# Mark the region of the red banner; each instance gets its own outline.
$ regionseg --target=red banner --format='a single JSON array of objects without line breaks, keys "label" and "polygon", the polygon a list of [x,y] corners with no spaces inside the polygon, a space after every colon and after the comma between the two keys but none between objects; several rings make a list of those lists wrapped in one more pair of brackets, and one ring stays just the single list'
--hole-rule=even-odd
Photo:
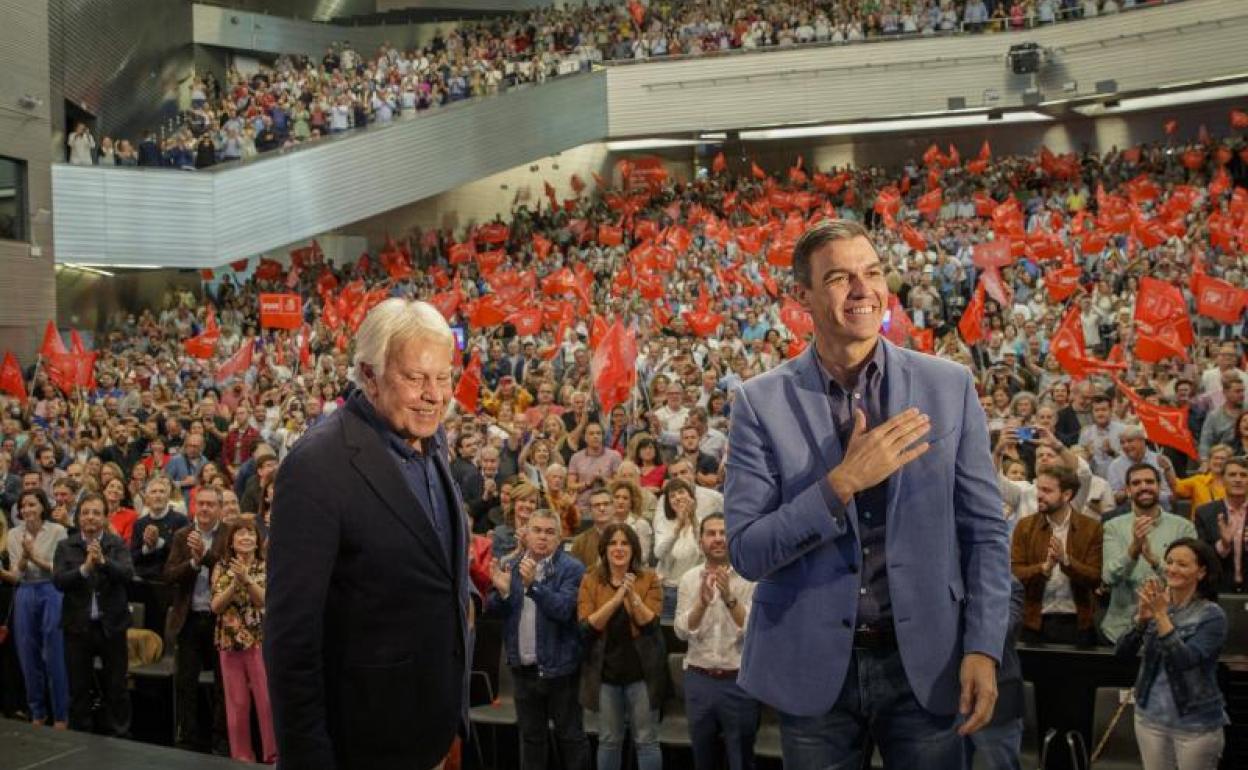
[{"label": "red banner", "polygon": [[298,294],[288,293],[279,294],[261,293],[259,299],[260,320],[262,328],[298,329],[303,324],[302,311],[302,300]]}]

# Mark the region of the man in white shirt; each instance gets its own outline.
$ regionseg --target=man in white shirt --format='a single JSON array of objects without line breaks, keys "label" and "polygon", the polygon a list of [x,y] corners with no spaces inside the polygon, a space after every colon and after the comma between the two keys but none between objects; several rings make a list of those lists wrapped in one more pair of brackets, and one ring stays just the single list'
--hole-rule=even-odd
[{"label": "man in white shirt", "polygon": [[674,448],[678,443],[680,430],[688,419],[689,409],[683,404],[684,392],[678,381],[669,383],[665,392],[665,405],[653,411],[660,424],[661,434],[659,438],[661,444],[669,448]]},{"label": "man in white shirt", "polygon": [[674,629],[678,637],[689,642],[684,661],[685,672],[684,683],[687,716],[695,768],[715,767],[718,736],[723,735],[724,750],[732,770],[752,767],[760,704],[745,693],[736,682],[745,630],[755,586],[734,572],[729,562],[724,516],[717,513],[704,518],[700,526],[700,544],[706,559],[705,565],[687,571],[679,583]]},{"label": "man in white shirt", "polygon": [[1121,452],[1120,437],[1124,427],[1123,423],[1113,419],[1112,402],[1108,396],[1098,395],[1092,398],[1092,422],[1084,426],[1080,433],[1078,443],[1088,450],[1088,460],[1094,473],[1103,477],[1107,475],[1109,465]]}]

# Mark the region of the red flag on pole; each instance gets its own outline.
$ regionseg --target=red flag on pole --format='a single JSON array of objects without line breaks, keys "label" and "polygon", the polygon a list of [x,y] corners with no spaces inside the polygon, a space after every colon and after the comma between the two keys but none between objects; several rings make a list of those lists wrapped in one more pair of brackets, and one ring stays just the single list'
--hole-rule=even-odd
[{"label": "red flag on pole", "polygon": [[1044,278],[1045,286],[1050,297],[1056,302],[1063,302],[1068,298],[1079,288],[1082,275],[1082,268],[1076,265],[1066,267],[1050,271]]},{"label": "red flag on pole", "polygon": [[1191,291],[1196,300],[1197,313],[1219,321],[1225,324],[1236,324],[1242,316],[1244,307],[1248,300],[1248,291],[1225,281],[1211,277],[1202,272],[1194,272],[1190,284]]},{"label": "red flag on pole", "polygon": [[999,237],[993,240],[976,244],[973,248],[972,255],[973,264],[981,269],[988,269],[1007,266],[1013,263],[1014,259],[1011,250],[1011,244],[1009,238]]},{"label": "red flag on pole", "polygon": [[712,162],[712,172],[717,175],[727,171],[727,163],[723,151],[717,153]]},{"label": "red flag on pole", "polygon": [[1140,396],[1116,376],[1115,383],[1132,404],[1149,440],[1157,444],[1170,447],[1183,452],[1193,458],[1198,458],[1196,442],[1189,428],[1189,407],[1165,407],[1150,403]]},{"label": "red flag on pole", "polygon": [[43,340],[39,349],[39,354],[46,359],[50,358],[56,354],[64,354],[70,351],[65,347],[64,342],[52,321],[48,321],[45,330]]},{"label": "red flag on pole", "polygon": [[618,404],[627,402],[636,380],[637,346],[635,336],[617,319],[607,331],[597,347],[591,360],[591,379],[597,391],[603,412],[608,413]]},{"label": "red flag on pole", "polygon": [[302,299],[298,294],[290,293],[281,294],[271,293],[261,293],[258,299],[261,328],[297,329],[302,323]]},{"label": "red flag on pole", "polygon": [[70,351],[76,354],[84,354],[88,351],[77,329],[75,328],[71,328],[70,341]]},{"label": "red flag on pole", "polygon": [[1164,326],[1172,326],[1176,332],[1181,345],[1190,345],[1194,343],[1194,334],[1189,318],[1185,300],[1179,288],[1161,280],[1146,276],[1140,279],[1134,318],[1145,333],[1155,334]]},{"label": "red flag on pole", "polygon": [[780,311],[780,319],[795,337],[804,337],[813,331],[813,320],[810,313],[791,297],[786,297]]},{"label": "red flag on pole", "polygon": [[0,369],[0,392],[5,392],[23,401],[27,398],[27,394],[23,374],[16,358],[11,351],[6,351]]},{"label": "red flag on pole", "polygon": [[221,385],[233,377],[243,377],[252,364],[253,344],[251,338],[245,338],[236,353],[219,366],[216,373],[216,381]]},{"label": "red flag on pole", "polygon": [[981,282],[977,287],[972,299],[965,309],[958,325],[958,329],[967,345],[973,345],[984,338],[983,324],[985,311],[984,300],[984,289]]},{"label": "red flag on pole", "polygon": [[465,366],[455,387],[454,398],[466,413],[476,413],[482,380],[482,368],[479,351],[474,349],[470,357],[469,363]]},{"label": "red flag on pole", "polygon": [[1085,339],[1082,328],[1080,308],[1076,305],[1070,308],[1064,317],[1055,335],[1051,338],[1050,347],[1052,353],[1064,370],[1073,377],[1082,378],[1087,374],[1085,362],[1087,358]]}]

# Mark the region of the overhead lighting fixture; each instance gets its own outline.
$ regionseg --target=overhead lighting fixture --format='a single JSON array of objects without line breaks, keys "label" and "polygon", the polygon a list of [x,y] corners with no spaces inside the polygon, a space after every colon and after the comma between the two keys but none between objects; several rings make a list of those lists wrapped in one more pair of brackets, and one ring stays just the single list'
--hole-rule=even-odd
[{"label": "overhead lighting fixture", "polygon": [[94,274],[106,277],[114,277],[114,273],[91,266],[71,263],[66,263],[57,266],[66,269],[70,269]]},{"label": "overhead lighting fixture", "polygon": [[741,132],[741,139],[745,141],[761,141],[898,132],[904,132],[986,125],[990,119],[997,124],[1012,124],[1052,122],[1055,118],[1035,111],[1002,112],[999,119],[988,113],[970,115],[958,115],[935,118],[887,120],[819,126],[784,128]]},{"label": "overhead lighting fixture", "polygon": [[1188,90],[1178,92],[1136,97],[1126,97],[1101,103],[1085,104],[1073,108],[1078,114],[1091,117],[1171,107],[1237,98],[1248,96],[1248,82],[1238,84]]},{"label": "overhead lighting fixture", "polygon": [[101,269],[105,268],[112,269],[158,270],[168,268],[171,266],[153,264],[133,263],[135,264],[112,263],[64,263],[69,266],[86,269]]},{"label": "overhead lighting fixture", "polygon": [[619,152],[695,146],[704,142],[698,140],[688,139],[655,138],[630,140],[609,141],[605,144],[609,152]]},{"label": "overhead lighting fixture", "polygon": [[703,133],[699,135],[699,140],[702,142],[721,142],[727,140],[727,132],[711,132],[709,133]]}]

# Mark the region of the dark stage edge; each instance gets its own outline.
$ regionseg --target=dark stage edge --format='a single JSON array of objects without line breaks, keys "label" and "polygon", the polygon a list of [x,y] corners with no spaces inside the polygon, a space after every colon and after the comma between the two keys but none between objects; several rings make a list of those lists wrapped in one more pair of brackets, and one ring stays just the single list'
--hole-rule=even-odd
[{"label": "dark stage edge", "polygon": [[54,730],[50,727],[38,727],[17,721],[0,719],[0,770],[99,770],[106,768],[133,770],[218,770],[222,768],[248,766],[225,758],[172,749],[134,741],[108,738],[79,732]]}]

